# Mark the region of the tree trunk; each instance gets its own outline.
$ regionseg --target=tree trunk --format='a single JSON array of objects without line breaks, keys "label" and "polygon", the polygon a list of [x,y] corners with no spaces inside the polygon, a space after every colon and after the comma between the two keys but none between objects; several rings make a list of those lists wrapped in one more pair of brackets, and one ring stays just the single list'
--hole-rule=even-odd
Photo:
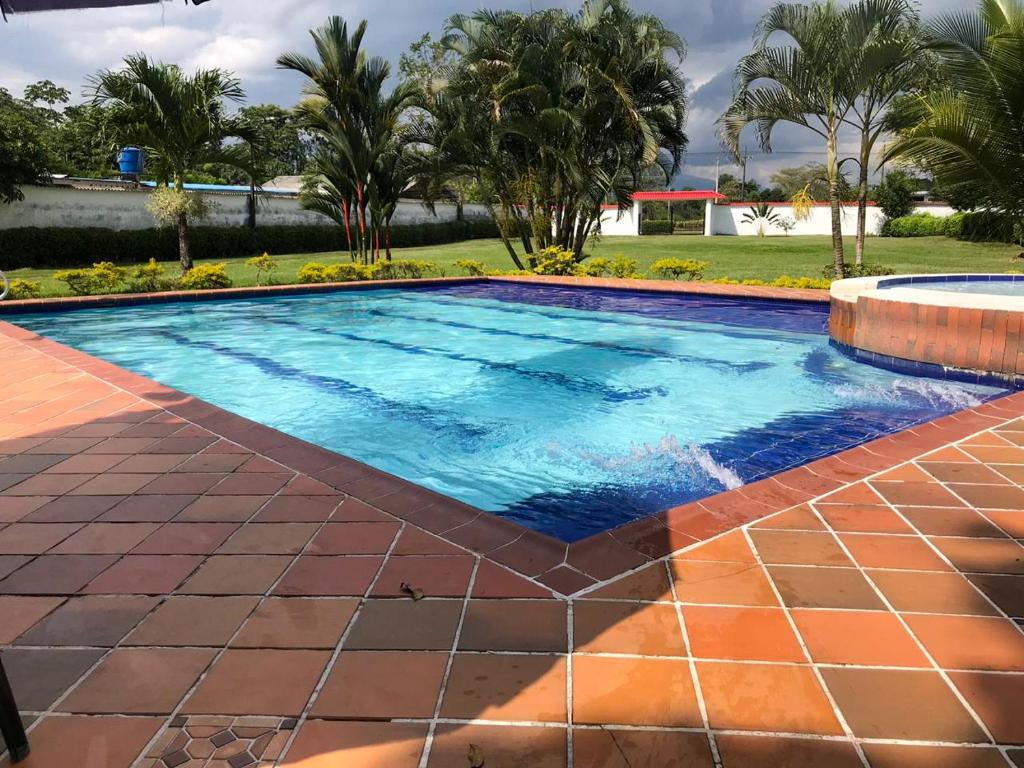
[{"label": "tree trunk", "polygon": [[391,223],[389,219],[386,225],[386,259],[389,263],[392,261],[391,238]]},{"label": "tree trunk", "polygon": [[356,188],[357,204],[357,211],[360,237],[359,238],[359,250],[361,258],[364,264],[368,264],[368,245],[366,241],[366,209],[363,200],[363,194],[362,186],[357,184]]},{"label": "tree trunk", "polygon": [[355,251],[353,245],[353,241],[351,227],[351,201],[348,197],[343,199],[344,217],[344,224],[347,243],[351,261],[355,262]]},{"label": "tree trunk", "polygon": [[501,239],[507,250],[517,269],[521,271],[525,268],[516,251],[509,237],[505,226],[503,226],[497,215],[492,203],[488,201],[485,203],[492,218],[498,227]]},{"label": "tree trunk", "polygon": [[828,159],[829,193],[831,208],[834,269],[836,279],[843,279],[845,275],[845,262],[842,232],[842,214],[837,151],[837,137],[834,131],[828,138]]},{"label": "tree trunk", "polygon": [[182,274],[186,273],[192,269],[193,263],[190,252],[190,247],[188,227],[187,214],[183,212],[179,214],[177,224],[179,248],[179,255]]},{"label": "tree trunk", "polygon": [[868,181],[870,157],[870,146],[861,153],[858,192],[856,251],[855,261],[857,266],[863,265],[866,240],[866,225],[868,190]]}]

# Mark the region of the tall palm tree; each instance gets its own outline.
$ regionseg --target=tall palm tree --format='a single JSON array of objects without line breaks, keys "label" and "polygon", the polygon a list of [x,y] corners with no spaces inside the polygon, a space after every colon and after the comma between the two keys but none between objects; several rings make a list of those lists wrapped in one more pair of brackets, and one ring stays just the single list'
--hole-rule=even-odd
[{"label": "tall palm tree", "polygon": [[556,9],[523,14],[482,10],[468,16],[452,16],[443,42],[454,60],[436,79],[440,91],[425,104],[431,118],[418,131],[416,140],[432,147],[427,164],[436,175],[427,188],[442,189],[444,179],[473,177],[486,196],[513,262],[522,266],[514,242],[518,241],[527,255],[537,247],[559,246],[582,258],[584,245],[600,218],[600,205],[611,200],[627,207],[646,170],[660,163],[668,173],[678,166],[687,141],[683,128],[686,112],[685,88],[676,60],[682,57],[684,44],[655,17],[635,14],[624,0],[586,0],[580,12],[572,15]]},{"label": "tall palm tree", "polygon": [[889,149],[886,159],[901,158],[929,169],[940,184],[976,199],[978,206],[1003,211],[1018,222],[1024,220],[1024,7],[1019,0],[979,0],[977,12],[962,11],[941,17],[925,27],[929,48],[939,60],[939,83],[903,100],[892,122],[899,131],[898,139]]},{"label": "tall palm tree", "polygon": [[[245,97],[240,81],[226,71],[218,69],[201,69],[190,75],[183,72],[178,66],[154,62],[142,54],[125,57],[123,69],[102,70],[88,79],[88,91],[95,104],[114,108],[119,119],[111,121],[121,142],[137,144],[146,151],[151,167],[156,168],[162,181],[183,193],[186,175],[192,170],[206,163],[219,163],[249,171],[249,152],[239,145],[224,147],[224,141],[233,137],[256,143],[258,138],[234,117],[225,113],[225,102],[242,102]],[[180,263],[183,273],[192,268],[188,229],[189,213],[183,208],[177,214]]]},{"label": "tall palm tree", "polygon": [[901,96],[927,79],[932,63],[923,46],[919,19],[914,6],[907,0],[858,0],[845,10],[847,32],[843,42],[849,48],[850,72],[854,75],[851,84],[851,107],[845,120],[859,135],[860,143],[858,158],[856,262],[860,266],[864,261],[869,176],[871,159],[878,141],[886,133],[888,110]]},{"label": "tall palm tree", "polygon": [[[839,155],[839,133],[851,107],[851,75],[848,50],[844,43],[847,26],[843,11],[833,0],[806,5],[778,3],[762,18],[757,27],[753,52],[743,57],[737,66],[734,100],[719,121],[723,141],[736,155],[740,153],[741,135],[747,126],[754,124],[761,149],[770,153],[774,129],[781,122],[796,124],[812,131],[825,140],[826,164],[831,208],[834,270],[837,278],[842,278],[845,273],[841,210],[841,171]],[[776,36],[788,36],[789,43],[773,45]]]},{"label": "tall palm tree", "polygon": [[381,57],[371,57],[361,48],[367,25],[363,20],[350,36],[346,21],[336,16],[311,33],[317,52],[317,59],[291,52],[278,57],[278,66],[305,74],[304,98],[296,110],[305,124],[322,142],[319,167],[324,174],[323,183],[327,189],[324,194],[311,193],[306,199],[318,210],[336,205],[332,218],[342,218],[351,243],[351,213],[357,216],[356,250],[365,262],[374,259],[375,232],[372,223],[381,219],[377,211],[372,211],[368,229],[367,212],[371,202],[368,185],[382,155],[390,149],[398,136],[401,116],[413,102],[419,86],[402,82],[389,93],[383,91],[390,72],[390,65]]}]

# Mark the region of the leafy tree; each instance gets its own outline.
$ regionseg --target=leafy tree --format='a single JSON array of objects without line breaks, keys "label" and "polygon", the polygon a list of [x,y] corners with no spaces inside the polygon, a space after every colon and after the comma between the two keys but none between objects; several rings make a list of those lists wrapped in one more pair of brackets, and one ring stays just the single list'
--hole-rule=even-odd
[{"label": "leafy tree", "polygon": [[[260,185],[277,176],[290,175],[300,175],[304,172],[312,154],[312,139],[302,126],[300,117],[292,111],[272,103],[240,107],[237,114],[237,121],[251,136],[255,142],[251,160],[255,184]],[[249,174],[242,169],[229,166],[209,166],[215,175],[235,184],[250,183]]]},{"label": "leafy tree", "polygon": [[[208,163],[218,163],[250,171],[249,154],[238,147],[224,147],[223,142],[231,137],[254,140],[253,134],[235,118],[225,114],[225,101],[241,102],[245,95],[239,81],[229,73],[218,69],[199,70],[189,76],[175,65],[153,62],[143,55],[125,57],[123,69],[103,70],[88,79],[94,104],[116,110],[111,125],[116,138],[122,142],[136,144],[146,150],[150,167],[161,182],[182,192],[187,173]],[[189,205],[180,205],[177,216],[180,261],[183,273],[193,268],[189,240]]]},{"label": "leafy tree", "polygon": [[13,98],[7,90],[0,88],[0,202],[5,204],[24,199],[20,187],[46,177],[52,165],[52,157],[47,146],[47,126],[40,121],[37,110],[30,103]]},{"label": "leafy tree", "polygon": [[889,172],[885,179],[875,190],[875,199],[887,219],[897,219],[912,214],[915,208],[913,194],[919,188],[911,175],[901,170],[894,170]]},{"label": "leafy tree", "polygon": [[976,12],[966,10],[940,17],[925,26],[927,48],[935,54],[942,76],[940,81],[901,101],[891,123],[899,132],[899,139],[888,149],[887,158],[900,158],[931,171],[939,187],[951,192],[964,205],[972,199],[975,206],[1000,210],[1019,223],[1024,217],[1024,96],[1021,85],[1024,74],[1024,8],[1018,0],[979,0]]},{"label": "leafy tree", "polygon": [[401,54],[398,63],[398,72],[401,80],[417,83],[427,93],[433,91],[434,80],[443,75],[443,70],[453,62],[453,53],[445,45],[443,41],[435,41],[429,33],[425,33],[417,40],[411,44],[409,50]]},{"label": "leafy tree", "polygon": [[[828,170],[825,163],[811,162],[797,167],[782,168],[771,176],[771,182],[781,189],[784,199],[789,199],[806,188],[808,192],[814,200],[827,200],[829,195],[828,180]],[[844,190],[844,197],[849,191],[849,185],[846,181],[845,177],[841,177],[841,186]]]},{"label": "leafy tree", "polygon": [[444,44],[454,59],[425,102],[431,118],[414,137],[431,148],[424,171],[428,191],[435,194],[449,178],[474,178],[499,226],[505,246],[518,269],[524,266],[513,242],[518,242],[527,255],[553,246],[571,252],[577,261],[600,218],[601,205],[609,199],[627,207],[648,169],[659,165],[666,177],[678,168],[687,139],[683,130],[686,106],[685,87],[676,62],[685,52],[681,39],[654,17],[635,14],[624,0],[587,0],[576,15],[555,9],[526,13],[488,10],[449,18]]},{"label": "leafy tree", "polygon": [[49,80],[43,80],[26,86],[24,93],[24,97],[25,101],[33,105],[38,102],[42,102],[52,108],[59,104],[66,104],[70,98],[70,90],[58,86]]},{"label": "leafy tree", "polygon": [[[839,151],[839,132],[849,110],[849,74],[844,55],[846,26],[842,9],[832,0],[805,5],[778,3],[758,23],[753,52],[743,57],[737,66],[734,101],[719,120],[723,140],[735,155],[739,153],[741,135],[747,126],[754,125],[761,148],[768,153],[772,148],[772,135],[777,124],[784,121],[812,130],[825,141],[827,158],[825,165],[832,213],[833,260],[836,278],[844,277],[844,255],[841,224],[841,177]],[[776,37],[784,37],[784,42],[773,44]]]},{"label": "leafy tree", "polygon": [[61,172],[76,176],[89,177],[101,177],[110,174],[115,162],[116,150],[113,141],[113,127],[109,124],[112,117],[111,111],[101,106],[87,103],[65,107],[61,123],[54,136],[54,153],[57,159],[56,167]]}]

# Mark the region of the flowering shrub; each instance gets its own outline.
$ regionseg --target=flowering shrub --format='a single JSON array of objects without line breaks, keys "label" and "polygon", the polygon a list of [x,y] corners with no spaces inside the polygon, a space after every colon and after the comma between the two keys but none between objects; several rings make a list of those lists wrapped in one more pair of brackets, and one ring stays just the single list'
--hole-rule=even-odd
[{"label": "flowering shrub", "polygon": [[642,277],[637,271],[638,262],[634,259],[628,258],[620,254],[608,264],[608,270],[612,277],[624,279],[638,279]]},{"label": "flowering shrub", "polygon": [[56,280],[66,283],[70,291],[75,295],[81,296],[91,294],[91,275],[90,270],[80,269],[64,270],[56,272],[53,276]]},{"label": "flowering shrub", "polygon": [[465,271],[470,276],[483,276],[487,273],[484,264],[477,260],[464,259],[455,262],[456,267]]},{"label": "flowering shrub", "polygon": [[665,279],[683,279],[691,281],[698,281],[702,279],[705,271],[710,266],[709,262],[687,259],[667,258],[656,261],[652,266],[650,270],[652,274]]},{"label": "flowering shrub", "polygon": [[326,265],[316,262],[309,262],[301,267],[298,271],[297,276],[298,283],[308,284],[331,283],[330,268]]},{"label": "flowering shrub", "polygon": [[66,283],[74,295],[105,294],[116,293],[121,288],[127,277],[127,270],[110,262],[98,262],[90,269],[63,270],[54,274],[55,279]]},{"label": "flowering shrub", "polygon": [[537,275],[566,276],[575,274],[577,263],[574,253],[555,246],[551,246],[527,257],[530,268]]},{"label": "flowering shrub", "polygon": [[29,299],[40,298],[42,291],[41,282],[23,279],[15,279],[10,281],[8,294],[7,298],[13,300]]},{"label": "flowering shrub", "polygon": [[255,268],[256,272],[256,283],[258,287],[264,283],[262,281],[265,274],[269,285],[272,272],[278,268],[278,263],[265,251],[262,255],[250,258],[245,262],[247,266]]},{"label": "flowering shrub", "polygon": [[164,268],[157,263],[152,257],[147,264],[136,268],[131,272],[128,286],[130,292],[137,293],[155,292],[173,288],[174,281],[164,278]]},{"label": "flowering shrub", "polygon": [[602,277],[608,274],[610,269],[610,260],[603,257],[594,257],[587,260],[576,265],[575,270],[576,275],[584,277]]},{"label": "flowering shrub", "polygon": [[392,261],[381,261],[368,268],[370,279],[386,280],[391,279],[416,279],[442,274],[437,266],[432,262],[421,260],[394,260]]},{"label": "flowering shrub", "polygon": [[747,279],[741,280],[728,277],[715,278],[709,281],[714,284],[793,288],[822,289],[828,289],[832,281],[828,279],[820,279],[805,277],[794,278],[789,276],[783,275],[772,281],[767,281],[756,279]]},{"label": "flowering shrub", "polygon": [[232,280],[226,273],[226,264],[205,264],[196,266],[181,277],[178,284],[182,290],[207,290],[227,288],[232,287]]}]

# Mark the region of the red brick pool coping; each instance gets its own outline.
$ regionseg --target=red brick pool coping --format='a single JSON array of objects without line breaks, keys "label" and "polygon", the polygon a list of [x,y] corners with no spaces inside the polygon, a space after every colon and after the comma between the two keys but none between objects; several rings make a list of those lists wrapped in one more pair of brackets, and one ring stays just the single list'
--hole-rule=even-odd
[{"label": "red brick pool coping", "polygon": [[[577,542],[569,544],[521,526],[235,414],[14,325],[0,322],[0,333],[123,390],[219,436],[314,479],[334,489],[501,564],[564,595],[570,595],[755,520],[788,509],[990,427],[1024,415],[1024,393],[1014,394],[889,436],[721,494],[667,510]],[[404,287],[481,281],[481,277],[234,289],[219,291],[5,302],[2,311],[40,311],[182,300],[187,301],[323,292],[380,287]],[[765,299],[782,299],[827,303],[827,291],[653,281],[539,277],[493,278],[494,280],[551,285],[564,285]]]}]

